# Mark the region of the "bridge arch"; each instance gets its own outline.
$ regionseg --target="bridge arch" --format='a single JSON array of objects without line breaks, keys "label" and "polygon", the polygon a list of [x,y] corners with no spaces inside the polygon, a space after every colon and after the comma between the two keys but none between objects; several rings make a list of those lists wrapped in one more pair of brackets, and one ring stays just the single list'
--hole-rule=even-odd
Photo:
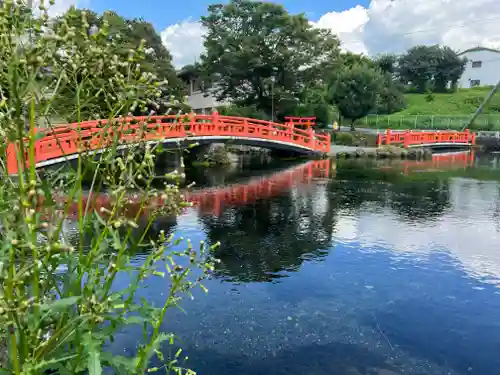
[{"label": "bridge arch", "polygon": [[[320,154],[329,152],[331,145],[330,135],[316,133],[312,128],[302,129],[297,127],[292,123],[282,124],[268,121],[239,117],[214,115],[192,115],[180,116],[176,115],[145,117],[133,117],[110,120],[97,120],[57,126],[50,129],[37,129],[37,138],[35,142],[35,162],[37,168],[59,163],[76,158],[83,153],[101,153],[115,142],[119,142],[118,149],[125,149],[136,143],[162,143],[174,147],[183,142],[197,142],[202,144],[222,142],[230,142],[292,152],[302,154]],[[16,149],[17,145],[13,143],[8,145],[7,158],[7,166],[9,174],[16,174],[18,170],[17,155],[22,155],[28,165],[28,151]]]}]

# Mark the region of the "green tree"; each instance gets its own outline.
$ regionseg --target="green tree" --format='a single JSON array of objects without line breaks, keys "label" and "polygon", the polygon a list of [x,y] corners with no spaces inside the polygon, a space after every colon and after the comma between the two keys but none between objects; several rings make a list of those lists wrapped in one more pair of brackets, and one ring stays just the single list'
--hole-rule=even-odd
[{"label": "green tree", "polygon": [[300,117],[316,117],[316,120],[318,127],[325,127],[332,124],[334,120],[337,120],[339,115],[338,110],[335,106],[328,102],[328,86],[319,84],[314,86],[310,86],[299,103],[294,105],[294,107],[289,109],[287,115],[299,116]]},{"label": "green tree", "polygon": [[407,103],[404,94],[404,87],[401,83],[394,79],[390,73],[383,74],[382,85],[380,90],[377,96],[376,107],[376,112],[379,114],[391,114],[402,110],[407,107]]},{"label": "green tree", "polygon": [[222,106],[218,108],[218,112],[222,115],[226,116],[230,116],[243,117],[264,120],[271,120],[268,114],[264,112],[260,111],[254,106],[247,106],[225,105],[227,106]]},{"label": "green tree", "polygon": [[399,76],[402,82],[409,85],[415,90],[422,93],[431,90],[441,92],[445,92],[450,88],[454,88],[465,70],[466,60],[459,57],[455,51],[448,47],[441,47],[437,46],[417,46],[412,48],[399,58],[398,62],[399,68]]},{"label": "green tree", "polygon": [[415,46],[409,50],[399,58],[398,62],[399,68],[399,75],[402,83],[411,85],[412,88],[418,92],[424,92],[432,87],[434,75],[435,75],[440,53],[439,46]]},{"label": "green tree", "polygon": [[378,56],[374,59],[375,66],[376,65],[380,69],[382,73],[387,73],[391,75],[395,75],[397,73],[397,69],[398,57],[394,54],[383,54]]},{"label": "green tree", "polygon": [[[109,60],[127,60],[133,51],[140,49],[144,51],[144,58],[141,68],[142,72],[151,74],[159,81],[166,81],[170,85],[160,90],[160,99],[154,107],[149,103],[143,106],[136,107],[131,111],[135,114],[147,114],[153,110],[159,113],[165,112],[168,108],[172,107],[171,96],[181,97],[185,93],[184,86],[178,77],[172,64],[172,57],[151,24],[141,19],[129,20],[112,11],[105,12],[101,15],[89,10],[70,8],[70,10],[56,21],[55,29],[60,31],[72,28],[76,28],[80,30],[85,30],[84,34],[76,35],[75,42],[80,46],[85,45],[87,39],[86,35],[91,35],[95,30],[106,29],[108,39],[110,43],[110,51]],[[84,117],[101,117],[109,113],[112,108],[112,103],[103,99],[103,87],[95,86],[92,77],[106,78],[98,71],[87,71],[87,77],[80,76],[79,81],[84,81],[90,84],[84,89],[95,94],[95,100],[90,101],[83,110]],[[60,96],[54,100],[70,122],[75,119],[75,114],[70,112],[74,108],[75,87],[66,86]],[[122,108],[118,113],[124,115],[130,112],[130,108]],[[126,75],[126,70],[120,73]]]},{"label": "green tree", "polygon": [[440,48],[436,68],[434,79],[434,90],[440,92],[446,92],[448,89],[455,90],[458,82],[465,70],[467,61],[466,58],[461,58],[455,51],[445,45],[444,47]]},{"label": "green tree", "polygon": [[378,96],[383,84],[383,78],[379,70],[363,64],[359,64],[351,67],[347,67],[339,71],[329,88],[329,100],[337,106],[342,116],[351,121],[352,128],[354,129],[354,121],[367,115],[375,108]]},{"label": "green tree", "polygon": [[339,63],[332,71],[334,72],[341,68],[346,67],[350,68],[356,65],[365,65],[374,68],[377,66],[373,60],[367,56],[363,54],[357,54],[348,51],[341,53]]},{"label": "green tree", "polygon": [[277,114],[281,108],[300,99],[309,82],[325,80],[324,71],[339,58],[339,41],[327,31],[313,28],[303,14],[291,15],[280,5],[267,2],[244,0],[232,0],[227,4],[211,5],[208,9],[208,15],[202,18],[202,23],[207,29],[205,40],[206,53],[201,59],[208,75],[216,77],[219,87],[217,94],[219,100],[230,99],[237,105],[254,106],[258,109],[271,114],[273,106]]}]

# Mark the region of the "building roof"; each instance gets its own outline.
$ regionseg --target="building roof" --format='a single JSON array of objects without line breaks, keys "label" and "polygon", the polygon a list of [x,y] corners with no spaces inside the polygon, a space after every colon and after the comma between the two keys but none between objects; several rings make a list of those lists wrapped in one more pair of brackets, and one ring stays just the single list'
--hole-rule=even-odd
[{"label": "building roof", "polygon": [[477,47],[469,48],[457,54],[460,55],[471,52],[486,51],[500,53],[500,50],[496,49],[479,46],[475,46]]}]

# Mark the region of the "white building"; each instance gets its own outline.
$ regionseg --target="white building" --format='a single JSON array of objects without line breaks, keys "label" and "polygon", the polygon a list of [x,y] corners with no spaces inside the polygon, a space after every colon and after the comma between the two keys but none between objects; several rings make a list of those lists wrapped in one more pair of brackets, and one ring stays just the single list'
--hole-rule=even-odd
[{"label": "white building", "polygon": [[482,47],[475,47],[459,53],[459,56],[467,58],[467,63],[466,68],[459,82],[459,88],[468,88],[478,86],[488,86],[497,84],[500,80],[500,50]]},{"label": "white building", "polygon": [[216,86],[207,89],[203,89],[199,88],[195,90],[189,90],[186,104],[187,104],[192,108],[194,112],[199,113],[206,114],[210,114],[220,106],[230,104],[226,101],[221,102],[216,99],[215,94]]},{"label": "white building", "polygon": [[190,106],[195,113],[209,114],[221,106],[229,104],[229,101],[218,101],[215,96],[218,87],[216,83],[214,84],[207,83],[202,80],[195,71],[188,71],[184,72],[180,72],[179,76],[186,84],[188,94],[186,103]]}]

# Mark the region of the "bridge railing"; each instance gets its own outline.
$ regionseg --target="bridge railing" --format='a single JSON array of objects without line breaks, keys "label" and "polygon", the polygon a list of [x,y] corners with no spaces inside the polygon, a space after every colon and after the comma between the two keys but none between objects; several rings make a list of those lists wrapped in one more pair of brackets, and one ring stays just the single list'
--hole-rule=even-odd
[{"label": "bridge railing", "polygon": [[[141,117],[131,117],[108,120],[95,120],[58,126],[47,129],[37,129],[37,140],[35,144],[35,164],[49,160],[78,153],[103,149],[116,142],[123,144],[131,144],[146,141],[160,141],[166,139],[188,139],[192,137],[237,137],[251,139],[269,140],[302,147],[312,151],[321,152],[329,152],[331,144],[330,135],[317,134],[310,128],[306,130],[295,127],[289,124],[281,124],[268,121],[240,117],[222,116],[215,113],[211,115],[176,115]],[[11,144],[8,148],[8,155],[7,166],[10,173],[16,173],[18,169],[15,145]],[[23,151],[24,156],[27,164],[28,158],[27,151]]]},{"label": "bridge railing", "polygon": [[467,130],[462,132],[454,131],[408,131],[410,130],[394,132],[387,128],[385,134],[379,134],[377,137],[377,145],[402,145],[406,148],[411,147],[429,145],[461,145],[475,145],[476,139],[476,134]]}]

